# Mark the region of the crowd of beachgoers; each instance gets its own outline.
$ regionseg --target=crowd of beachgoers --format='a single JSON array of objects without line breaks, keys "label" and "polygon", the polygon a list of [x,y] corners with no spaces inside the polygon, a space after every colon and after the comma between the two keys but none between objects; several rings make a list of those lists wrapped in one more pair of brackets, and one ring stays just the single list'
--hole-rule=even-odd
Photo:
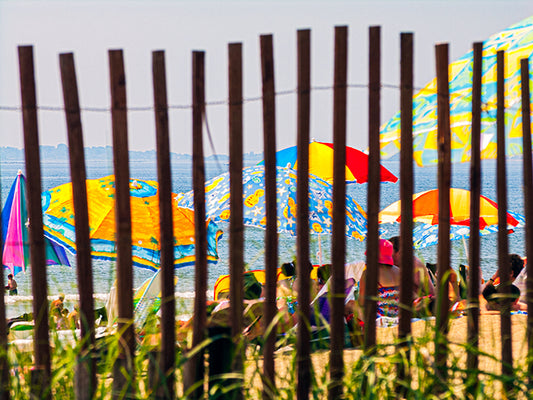
[{"label": "crowd of beachgoers", "polygon": [[[379,240],[378,278],[378,292],[376,321],[379,328],[398,324],[401,265],[400,236]],[[504,301],[510,296],[511,311],[526,313],[525,292],[526,270],[524,266],[525,260],[516,254],[510,254],[509,259],[511,273],[509,279],[501,279],[499,269],[487,280],[480,279],[480,313],[499,313]],[[357,346],[364,328],[364,305],[366,289],[366,265],[363,260],[345,263],[345,286],[344,313],[348,344]],[[298,318],[298,269],[294,261],[282,264],[278,273],[276,305],[279,315],[278,331],[282,334],[287,333],[296,326]],[[266,327],[263,319],[264,291],[264,271],[245,271],[243,278],[244,290],[243,334],[252,340],[262,336]],[[311,305],[310,325],[314,333],[328,330],[331,314],[329,297],[331,288],[331,264],[309,266]],[[413,262],[413,318],[432,318],[436,301],[436,281],[434,264],[424,263],[415,256]],[[215,285],[214,300],[207,303],[207,328],[230,328],[229,309],[229,282],[224,285]],[[79,330],[79,310],[76,305],[71,312],[64,307],[64,295],[60,294],[50,305],[50,326],[57,330]],[[462,316],[467,307],[465,277],[452,270],[449,281],[450,315]],[[177,340],[185,345],[192,331],[193,316],[186,321],[177,320]],[[31,315],[24,315],[8,320],[8,327],[31,324]],[[4,289],[11,295],[17,295],[17,283],[11,274]],[[101,317],[99,321],[107,327],[113,327],[113,322]],[[114,315],[112,302],[108,301],[106,314]],[[141,326],[136,326],[137,331],[142,333],[144,321],[137,319],[136,323],[141,321]],[[503,282],[510,282],[511,288],[503,291]],[[156,315],[160,301],[152,310]]]},{"label": "crowd of beachgoers", "polygon": [[[379,239],[377,322],[377,327],[389,327],[398,324],[401,263],[400,238],[396,236],[389,239]],[[510,295],[509,303],[512,311],[524,314],[527,310],[524,293],[526,277],[525,260],[516,254],[509,254],[510,272],[510,279],[501,279],[499,269],[487,280],[480,279],[480,291],[479,302],[481,314],[498,314]],[[366,265],[364,261],[345,263],[345,287],[344,312],[346,332],[350,333],[349,342],[354,346],[358,345],[364,326],[364,309],[366,273]],[[278,324],[279,331],[283,333],[293,329],[297,322],[298,309],[297,280],[301,278],[296,273],[295,261],[282,264],[278,275],[276,304],[281,317]],[[315,333],[329,326],[331,309],[328,297],[331,287],[331,263],[317,266],[309,266],[310,275],[311,305],[310,325]],[[262,318],[264,300],[265,302],[262,280],[264,274],[247,271],[244,275],[244,334],[253,339],[262,336],[266,327]],[[413,261],[413,318],[433,318],[436,301],[436,278],[433,264],[425,264],[415,256]],[[215,301],[210,301],[207,308],[208,316],[208,327],[229,328],[229,284],[223,291],[215,292]],[[451,271],[449,283],[450,314],[455,317],[462,316],[467,307],[465,278],[458,275],[456,271]],[[178,340],[185,341],[192,328],[192,319],[178,322]],[[511,285],[510,290],[504,290],[505,281]]]}]

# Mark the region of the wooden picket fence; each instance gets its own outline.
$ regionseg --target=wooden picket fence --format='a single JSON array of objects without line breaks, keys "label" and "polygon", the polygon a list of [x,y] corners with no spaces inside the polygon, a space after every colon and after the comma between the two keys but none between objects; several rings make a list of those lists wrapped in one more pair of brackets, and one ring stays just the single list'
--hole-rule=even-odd
[{"label": "wooden picket fence", "polygon": [[[113,374],[113,399],[120,393],[132,395],[133,385],[123,372],[133,375],[135,344],[133,325],[133,274],[132,269],[126,81],[123,51],[109,50],[109,62],[114,168],[116,190],[117,272],[119,356]],[[46,271],[41,202],[41,180],[34,63],[32,46],[22,46],[18,48],[29,209],[33,304],[35,327],[31,394],[37,398],[50,398],[49,386],[51,378]],[[94,357],[94,326],[93,281],[90,249],[83,136],[74,55],[70,53],[59,55],[76,219],[76,260],[82,320],[81,335],[89,339],[82,343],[74,386],[77,399],[89,399],[94,395],[98,382]],[[346,250],[344,201],[346,192],[345,180],[347,96],[348,27],[335,27],[333,98],[334,183],[333,192],[331,334],[329,399],[343,397],[344,360],[344,255]],[[176,347],[172,216],[167,89],[164,51],[153,51],[152,56],[155,124],[157,139],[157,164],[160,204],[162,297],[161,334],[159,368],[168,378],[164,381],[154,378],[152,388],[159,398],[175,398]],[[243,146],[243,76],[242,43],[231,43],[228,47],[228,95],[231,195],[231,216],[229,225],[230,315],[231,334],[235,344],[240,342],[242,329],[244,253],[242,188]],[[435,46],[438,93],[438,152],[439,228],[436,327],[434,362],[437,374],[446,382],[448,350],[445,339],[448,325],[448,279],[450,266],[449,217],[449,193],[451,177],[448,44]],[[379,129],[381,121],[381,27],[369,27],[368,127],[369,156],[367,267],[365,312],[364,352],[371,355],[376,349],[376,311],[380,189]],[[412,231],[413,157],[412,145],[413,35],[405,32],[401,37],[401,121],[400,198],[402,203],[401,244],[402,258],[401,299],[398,333],[401,344],[408,351],[412,315],[413,255]],[[278,243],[276,221],[276,102],[273,35],[261,35],[260,40],[263,109],[266,210],[264,325],[270,325],[276,314],[276,271],[278,264]],[[193,180],[196,234],[195,289],[192,350],[206,339],[207,237],[205,218],[203,127],[206,106],[204,52],[194,51],[192,55]],[[474,43],[472,111],[471,215],[468,292],[468,368],[475,371],[478,365],[479,287],[480,274],[479,229],[481,94],[482,43]],[[299,165],[297,187],[297,266],[309,266],[308,176],[311,84],[310,30],[298,30],[297,35],[297,136]],[[309,398],[311,359],[309,316],[311,311],[309,281],[301,278],[298,285],[297,370],[297,399]],[[533,219],[529,76],[527,60],[522,60],[522,104],[524,148],[524,188],[526,227],[526,256],[533,260]],[[203,351],[188,356],[184,369],[183,385],[190,398],[204,398],[204,386],[194,384],[205,379]],[[263,360],[263,398],[273,398],[275,391],[275,329],[264,337]],[[504,87],[504,51],[497,55],[498,85],[497,126],[498,154],[505,154]],[[508,303],[501,313],[502,374],[512,375],[512,361],[510,308]],[[497,161],[499,220],[506,221],[506,158],[500,155]],[[498,238],[499,265],[502,276],[509,276],[507,232],[506,223],[500,223]],[[4,299],[0,295],[0,346],[7,351],[7,333]],[[528,314],[529,376],[533,378],[533,315]],[[231,366],[232,372],[243,373],[244,353],[235,352]],[[8,382],[10,365],[3,356],[0,360],[0,382]],[[410,368],[399,364],[398,378],[409,380]],[[529,278],[527,304],[532,307],[533,280]],[[5,385],[0,385],[0,399],[10,398]],[[528,275],[533,278],[533,264],[528,262]],[[243,391],[237,388],[234,398],[243,398]]]}]

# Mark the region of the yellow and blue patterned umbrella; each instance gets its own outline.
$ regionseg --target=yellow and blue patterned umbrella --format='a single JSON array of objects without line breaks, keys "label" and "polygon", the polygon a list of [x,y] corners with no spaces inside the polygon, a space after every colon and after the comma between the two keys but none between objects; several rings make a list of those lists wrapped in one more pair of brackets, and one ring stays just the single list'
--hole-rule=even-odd
[{"label": "yellow and blue patterned umbrella", "polygon": [[[529,57],[533,54],[533,15],[484,41],[483,51],[482,82],[482,98],[481,157],[485,159],[496,158],[496,109],[497,105],[496,58],[497,51],[504,50],[506,55],[505,60],[505,92],[506,150],[508,157],[522,153],[522,133],[520,59]],[[472,73],[473,52],[471,51],[449,66],[450,94],[450,115],[452,162],[462,162],[469,161],[471,157],[471,125]],[[433,165],[437,163],[437,86],[435,78],[413,97],[413,139],[414,159],[419,166]],[[400,111],[382,127],[380,137],[382,157],[387,159],[400,151]],[[530,58],[530,79],[533,78],[533,62]]]},{"label": "yellow and blue patterned umbrella", "polygon": [[[248,226],[266,228],[264,171],[264,166],[254,166],[243,169],[243,176],[244,224]],[[296,171],[290,168],[282,167],[277,167],[276,179],[277,195],[277,218],[278,232],[296,235]],[[309,177],[309,221],[311,233],[320,234],[331,233],[332,219],[332,185],[327,182],[315,177]],[[206,214],[216,222],[221,221],[229,221],[230,207],[230,186],[229,172],[212,179],[206,183]],[[346,199],[346,235],[361,240],[365,237],[367,229],[365,211],[347,194]],[[192,208],[193,204],[193,192],[188,192],[179,201],[180,206]]]},{"label": "yellow and blue patterned umbrella", "polygon": [[[159,200],[157,182],[130,179],[133,265],[153,270],[159,269],[160,254]],[[116,260],[115,197],[115,185],[114,176],[108,176],[103,178],[86,181],[87,189],[91,251],[92,257],[96,259]],[[74,209],[71,182],[46,191],[42,195],[43,217],[45,235],[75,253],[75,240]],[[179,207],[175,195],[173,201],[174,248],[175,268],[194,264],[194,211]],[[213,221],[208,221],[208,261],[214,262],[218,259],[217,250],[217,242],[222,233]]]}]

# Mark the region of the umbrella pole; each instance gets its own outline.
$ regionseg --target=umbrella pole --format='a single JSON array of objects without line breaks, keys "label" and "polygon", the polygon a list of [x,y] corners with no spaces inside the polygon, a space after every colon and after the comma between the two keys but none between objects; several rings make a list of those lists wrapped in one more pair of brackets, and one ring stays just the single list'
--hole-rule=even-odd
[{"label": "umbrella pole", "polygon": [[318,246],[319,248],[318,253],[318,257],[319,265],[322,265],[322,251],[321,240],[321,236],[319,233],[318,238]]},{"label": "umbrella pole", "polygon": [[462,234],[462,239],[465,251],[465,256],[467,260],[468,265],[470,265],[469,257],[469,253],[465,238],[464,234],[463,236]]}]

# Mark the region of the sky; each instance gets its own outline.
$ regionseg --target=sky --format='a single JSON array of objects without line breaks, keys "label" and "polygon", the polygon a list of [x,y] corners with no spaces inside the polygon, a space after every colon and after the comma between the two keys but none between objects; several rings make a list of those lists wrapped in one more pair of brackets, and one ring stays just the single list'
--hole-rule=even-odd
[{"label": "sky", "polygon": [[[276,91],[284,93],[277,96],[276,137],[278,150],[296,144],[296,35],[298,29],[311,29],[311,61],[312,87],[332,87],[334,26],[348,25],[348,82],[355,87],[348,89],[347,145],[364,150],[368,142],[368,27],[381,26],[382,50],[382,79],[381,122],[386,123],[399,108],[399,64],[400,32],[414,32],[414,70],[415,86],[420,89],[435,76],[435,44],[449,43],[450,63],[471,49],[472,43],[480,41],[533,14],[533,0],[428,0],[406,1],[401,0],[345,1],[334,0],[236,1],[179,0],[131,1],[44,1],[0,0],[0,146],[23,147],[23,141],[17,45],[33,45],[37,91],[39,135],[40,145],[55,145],[67,142],[58,54],[73,52],[79,89],[85,147],[112,145],[111,129],[108,49],[124,50],[128,107],[135,108],[128,113],[129,150],[150,150],[155,148],[155,130],[151,63],[153,50],[164,50],[166,58],[168,104],[173,106],[169,113],[171,152],[191,154],[192,150],[191,72],[192,50],[205,50],[207,120],[211,137],[204,138],[204,154],[228,154],[227,83],[227,48],[229,43],[243,43],[244,98],[244,152],[263,152],[260,55],[259,40],[261,34],[273,34]],[[332,90],[316,90],[311,95],[311,138],[322,141],[332,141]]]}]

